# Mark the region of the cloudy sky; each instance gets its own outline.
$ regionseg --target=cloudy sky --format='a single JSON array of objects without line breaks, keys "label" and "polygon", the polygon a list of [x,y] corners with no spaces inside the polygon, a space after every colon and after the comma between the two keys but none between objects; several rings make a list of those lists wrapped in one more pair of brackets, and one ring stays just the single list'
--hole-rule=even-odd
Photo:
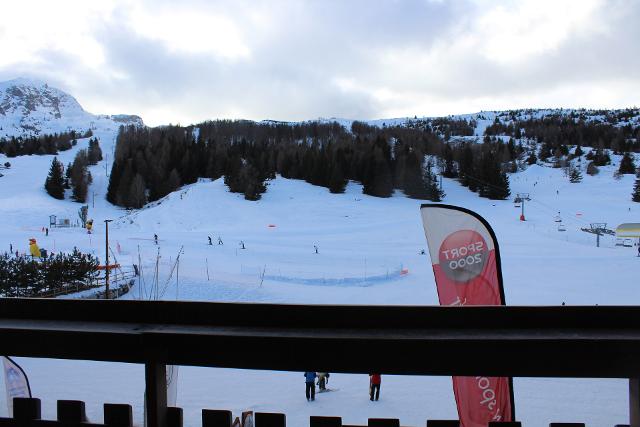
[{"label": "cloudy sky", "polygon": [[141,115],[147,124],[179,123],[186,124],[212,118],[298,120],[322,117],[377,118],[449,114],[524,107],[593,107],[616,108],[640,105],[640,0],[526,0],[518,1],[452,0],[355,0],[103,1],[22,1],[3,2],[0,24],[0,80],[22,77],[39,78],[74,95],[87,110],[94,113],[127,113]]}]

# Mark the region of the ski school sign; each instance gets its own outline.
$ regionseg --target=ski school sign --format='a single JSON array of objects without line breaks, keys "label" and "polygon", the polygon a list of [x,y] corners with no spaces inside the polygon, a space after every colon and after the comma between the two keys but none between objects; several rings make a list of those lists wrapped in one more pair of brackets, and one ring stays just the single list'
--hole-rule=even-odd
[{"label": "ski school sign", "polygon": [[[494,232],[484,218],[469,210],[455,206],[435,204],[423,204],[420,210],[436,282],[440,305],[454,306],[473,305],[505,305],[498,244]],[[453,377],[453,386],[460,422],[463,427],[486,427],[490,421],[515,421],[515,411],[511,378],[478,376],[474,377]]]}]

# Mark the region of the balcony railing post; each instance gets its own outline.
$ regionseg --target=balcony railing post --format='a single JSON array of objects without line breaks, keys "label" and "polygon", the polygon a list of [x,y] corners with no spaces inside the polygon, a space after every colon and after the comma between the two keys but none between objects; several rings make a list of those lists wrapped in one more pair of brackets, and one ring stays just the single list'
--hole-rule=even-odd
[{"label": "balcony railing post", "polygon": [[146,406],[146,427],[167,427],[167,396],[166,373],[166,364],[152,361],[145,362]]},{"label": "balcony railing post", "polygon": [[629,378],[629,423],[630,427],[640,427],[640,378]]},{"label": "balcony railing post", "polygon": [[629,378],[629,411],[630,419],[629,421],[630,427],[640,427],[640,378]]}]

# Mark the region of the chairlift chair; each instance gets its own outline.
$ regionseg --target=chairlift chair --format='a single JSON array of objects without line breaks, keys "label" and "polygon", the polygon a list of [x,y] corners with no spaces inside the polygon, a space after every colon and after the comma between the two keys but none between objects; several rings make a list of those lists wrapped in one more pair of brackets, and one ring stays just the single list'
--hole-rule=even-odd
[{"label": "chairlift chair", "polygon": [[561,232],[562,232],[566,231],[566,228],[564,224],[560,223],[558,226],[558,231]]},{"label": "chairlift chair", "polygon": [[560,216],[558,215],[557,214],[554,218],[554,221],[558,223],[562,222],[562,220]]}]

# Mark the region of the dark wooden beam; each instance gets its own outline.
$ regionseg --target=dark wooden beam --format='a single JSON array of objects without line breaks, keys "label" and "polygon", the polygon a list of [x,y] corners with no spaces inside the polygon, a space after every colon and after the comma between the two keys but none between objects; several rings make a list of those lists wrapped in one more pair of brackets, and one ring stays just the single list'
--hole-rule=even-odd
[{"label": "dark wooden beam", "polygon": [[42,300],[0,299],[0,336],[9,344],[9,355],[41,357],[258,369],[305,371],[311,366],[319,371],[365,373],[373,371],[392,374],[639,378],[640,369],[640,307],[613,307],[603,306],[581,307],[508,307],[322,306],[185,302]]}]

